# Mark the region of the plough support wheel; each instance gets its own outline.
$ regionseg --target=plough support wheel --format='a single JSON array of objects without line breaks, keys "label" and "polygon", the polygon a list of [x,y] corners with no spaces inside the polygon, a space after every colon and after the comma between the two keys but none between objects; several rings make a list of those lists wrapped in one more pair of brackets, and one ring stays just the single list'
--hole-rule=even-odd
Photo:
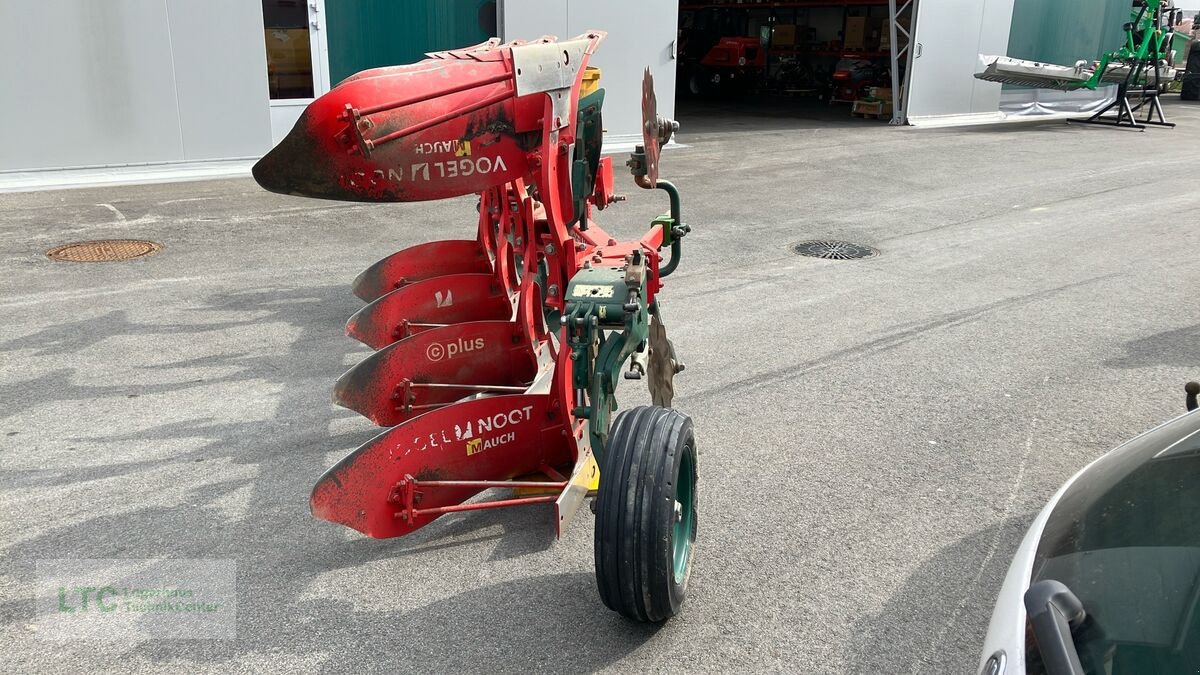
[{"label": "plough support wheel", "polygon": [[606,606],[635,621],[661,622],[677,614],[685,598],[697,526],[696,501],[696,449],[691,419],[678,411],[654,406],[643,406],[618,414],[602,461],[599,493],[596,506],[595,563],[599,593]]}]

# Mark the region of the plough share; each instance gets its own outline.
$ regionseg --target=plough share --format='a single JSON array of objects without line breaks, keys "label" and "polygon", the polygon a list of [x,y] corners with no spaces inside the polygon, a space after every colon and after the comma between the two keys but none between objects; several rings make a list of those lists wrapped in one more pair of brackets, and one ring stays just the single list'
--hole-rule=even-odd
[{"label": "plough share", "polygon": [[[434,53],[416,64],[373,69],[353,75],[309,106],[288,136],[253,168],[256,180],[270,191],[317,198],[373,202],[409,202],[478,195],[475,239],[432,241],[391,254],[357,276],[352,292],[368,304],[350,318],[346,333],[377,350],[338,379],[333,400],[388,429],[350,454],[319,479],[311,495],[312,514],[379,539],[407,535],[447,513],[552,502],[559,536],[589,494],[595,495],[595,568],[601,598],[608,607],[638,621],[663,621],[676,613],[684,599],[696,533],[696,451],[691,419],[671,408],[675,374],[683,369],[665,332],[661,302],[662,281],[680,264],[681,240],[687,233],[676,186],[658,178],[660,149],[678,125],[657,115],[651,72],[645,71],[642,93],[643,141],[627,162],[639,187],[666,191],[671,208],[637,241],[617,241],[591,218],[616,201],[612,160],[601,156],[603,90],[598,87],[599,71],[586,64],[605,34],[594,31],[570,40],[490,41],[470,48]],[[653,404],[616,414],[615,387],[621,378],[648,380]],[[480,493],[491,488],[511,489],[504,498],[479,500]]]}]

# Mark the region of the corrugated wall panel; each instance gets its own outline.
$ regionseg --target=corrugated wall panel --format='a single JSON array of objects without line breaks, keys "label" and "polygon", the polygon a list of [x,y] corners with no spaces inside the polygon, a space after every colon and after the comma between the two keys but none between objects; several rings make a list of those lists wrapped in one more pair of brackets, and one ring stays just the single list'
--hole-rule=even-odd
[{"label": "corrugated wall panel", "polygon": [[1051,3],[1040,0],[1015,0],[1007,55],[1014,58],[1066,65],[1072,65],[1079,59],[1095,60],[1105,52],[1117,49],[1123,41],[1123,26],[1130,18],[1130,0],[1057,0]]},{"label": "corrugated wall panel", "polygon": [[[1015,0],[1007,55],[1011,57],[1070,66],[1080,60],[1095,61],[1106,52],[1119,48],[1124,40],[1123,25],[1130,20],[1130,0],[1060,0],[1051,4],[1039,0]],[[1068,92],[1003,85],[1000,109],[1010,117],[1037,117],[1049,114],[1089,114],[1103,107],[1114,95],[1115,87],[1101,87],[1098,91],[1082,90]]]}]

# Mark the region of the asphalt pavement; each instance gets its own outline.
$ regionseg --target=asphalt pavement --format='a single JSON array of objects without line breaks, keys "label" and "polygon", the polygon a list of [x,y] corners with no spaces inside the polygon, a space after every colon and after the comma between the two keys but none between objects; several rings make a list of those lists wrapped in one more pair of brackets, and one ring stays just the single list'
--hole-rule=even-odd
[{"label": "asphalt pavement", "polygon": [[[676,381],[676,406],[693,417],[700,451],[699,541],[684,613],[661,626],[633,625],[601,606],[593,576],[591,519],[585,510],[560,541],[547,507],[451,515],[404,539],[375,541],[308,515],[308,491],[321,472],[378,431],[369,422],[329,402],[335,378],[369,351],[343,335],[343,322],[362,305],[349,289],[357,272],[392,251],[428,240],[473,236],[473,200],[395,205],[342,204],[268,194],[248,179],[0,195],[0,631],[8,672],[156,671],[489,672],[632,672],[973,673],[999,581],[1026,525],[1062,481],[1110,447],[1183,411],[1183,383],[1200,377],[1199,231],[1200,107],[1172,101],[1167,112],[1181,126],[1139,133],[1058,123],[936,130],[893,128],[874,122],[827,124],[775,114],[730,119],[712,110],[682,119],[681,148],[664,153],[661,172],[679,186],[691,235],[662,296],[670,333],[688,368]],[[237,561],[237,639],[212,641],[50,641],[30,591],[38,561],[63,558],[196,558]],[[145,238],[165,246],[157,255],[121,264],[54,263],[44,253],[60,243],[107,238]],[[606,229],[633,238],[667,205],[617,172],[630,200],[598,215]],[[832,238],[876,247],[880,255],[857,262],[797,257],[793,243]],[[622,382],[617,399],[625,407],[648,400],[637,383]]]}]

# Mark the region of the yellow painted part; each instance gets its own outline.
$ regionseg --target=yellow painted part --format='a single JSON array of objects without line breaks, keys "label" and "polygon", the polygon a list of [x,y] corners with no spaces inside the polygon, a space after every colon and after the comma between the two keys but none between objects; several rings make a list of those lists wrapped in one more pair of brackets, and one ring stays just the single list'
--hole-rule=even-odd
[{"label": "yellow painted part", "polygon": [[[588,454],[586,462],[580,474],[582,476],[592,476],[587,482],[588,493],[593,493],[597,491],[599,486],[600,474],[594,455]],[[560,490],[536,488],[514,488],[514,496],[535,496],[551,494],[558,494]],[[536,473],[513,479],[519,481],[548,481],[552,479],[540,473]]]},{"label": "yellow painted part", "polygon": [[597,463],[594,454],[589,453],[587,457],[587,463],[584,469],[586,473],[582,475],[590,474],[591,478],[588,480],[587,485],[589,493],[598,491],[600,479],[600,471]]},{"label": "yellow painted part", "polygon": [[598,89],[602,70],[596,67],[588,66],[585,70],[582,82],[581,91],[581,98],[589,95]]}]

